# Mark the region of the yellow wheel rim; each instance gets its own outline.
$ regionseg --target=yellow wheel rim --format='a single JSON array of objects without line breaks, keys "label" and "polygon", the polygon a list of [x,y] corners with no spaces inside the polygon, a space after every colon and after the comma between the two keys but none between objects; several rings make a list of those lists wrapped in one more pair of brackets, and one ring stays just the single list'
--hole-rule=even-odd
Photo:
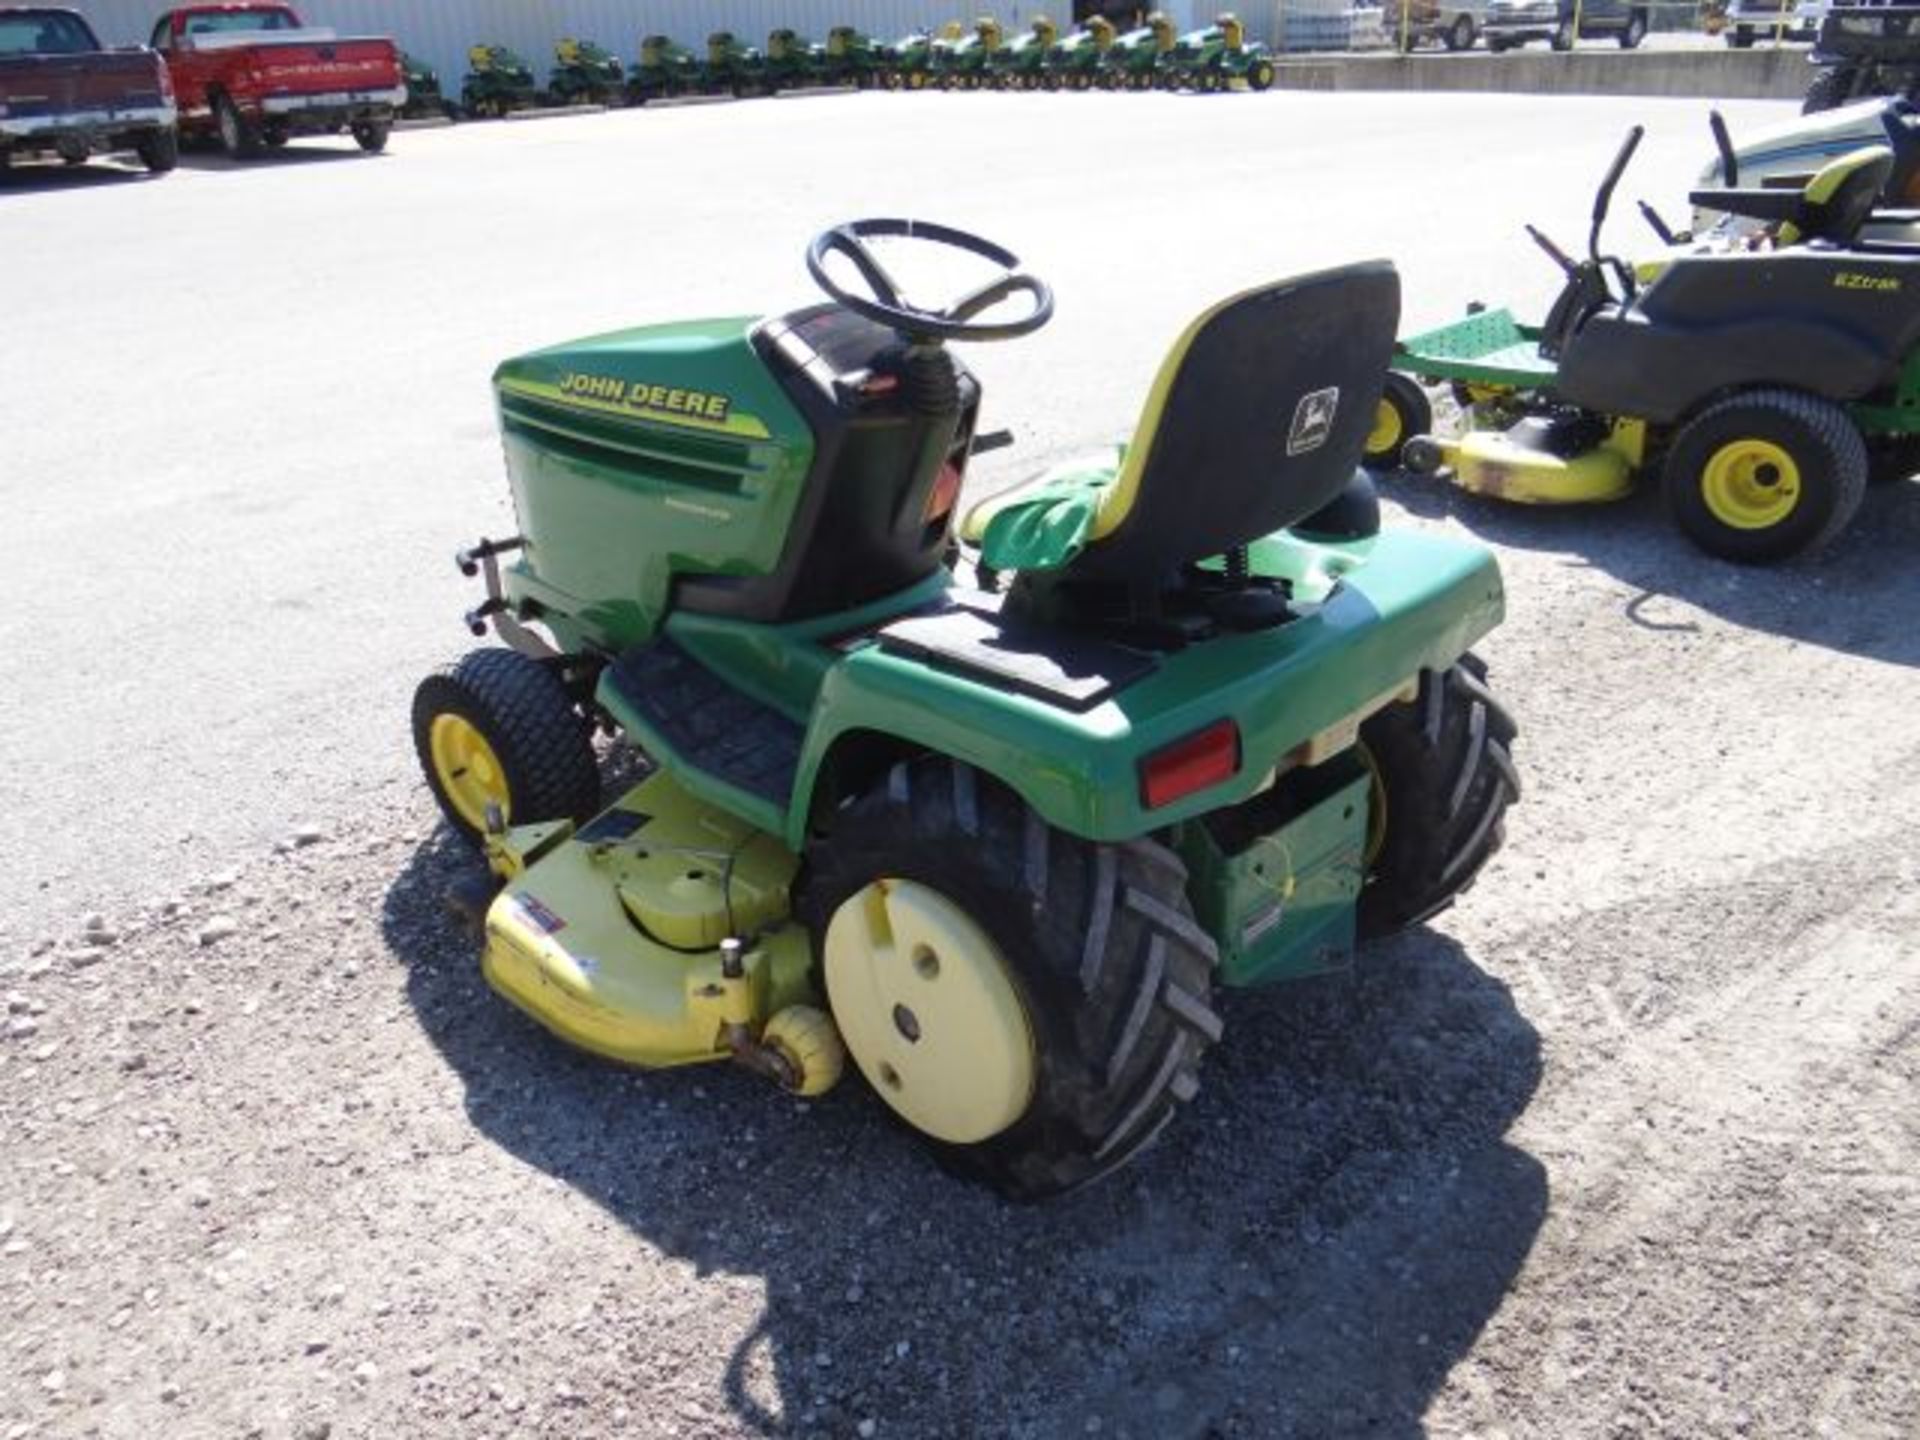
[{"label": "yellow wheel rim", "polygon": [[1374,424],[1367,437],[1364,448],[1366,454],[1371,455],[1385,454],[1397,446],[1403,438],[1404,424],[1398,408],[1388,399],[1383,398],[1379,403]]},{"label": "yellow wheel rim", "polygon": [[1026,1112],[1032,1100],[1037,1072],[1031,1023],[1002,955],[989,936],[961,907],[931,887],[903,879],[877,879],[837,908],[823,943],[826,992],[848,1052],[884,1101],[912,1127],[948,1144],[980,1143],[1008,1128]]},{"label": "yellow wheel rim", "polygon": [[485,830],[487,805],[497,805],[503,819],[510,819],[510,797],[504,770],[498,756],[480,729],[463,716],[444,712],[433,719],[429,734],[430,756],[440,788],[463,821],[476,831]]},{"label": "yellow wheel rim", "polygon": [[1388,823],[1388,798],[1383,775],[1378,762],[1363,742],[1358,747],[1359,754],[1368,772],[1369,780],[1368,803],[1369,807],[1363,861],[1364,868],[1371,870],[1384,848]]},{"label": "yellow wheel rim", "polygon": [[1787,450],[1771,442],[1757,439],[1742,439],[1724,445],[1709,458],[1701,473],[1701,495],[1710,513],[1721,523],[1740,530],[1763,530],[1782,524],[1793,512],[1801,499],[1802,485],[1799,467]]}]

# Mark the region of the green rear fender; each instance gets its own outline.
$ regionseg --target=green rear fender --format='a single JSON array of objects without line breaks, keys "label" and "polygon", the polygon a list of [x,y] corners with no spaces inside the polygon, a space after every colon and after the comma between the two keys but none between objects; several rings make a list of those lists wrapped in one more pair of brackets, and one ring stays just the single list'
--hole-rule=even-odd
[{"label": "green rear fender", "polygon": [[[1396,534],[1335,546],[1311,543],[1283,533],[1254,546],[1255,570],[1291,578],[1300,599],[1325,598],[1314,614],[1278,629],[1222,638],[1166,657],[1157,672],[1079,714],[869,644],[852,650],[821,677],[787,819],[787,842],[798,848],[835,805],[888,758],[929,751],[951,756],[1003,780],[1054,827],[1096,840],[1121,841],[1245,800],[1260,790],[1279,761],[1425,670],[1447,667],[1503,619],[1503,589],[1494,557],[1481,547],[1430,535]],[[1146,757],[1225,718],[1238,726],[1243,758],[1232,779],[1150,811],[1142,801],[1140,767]]]}]

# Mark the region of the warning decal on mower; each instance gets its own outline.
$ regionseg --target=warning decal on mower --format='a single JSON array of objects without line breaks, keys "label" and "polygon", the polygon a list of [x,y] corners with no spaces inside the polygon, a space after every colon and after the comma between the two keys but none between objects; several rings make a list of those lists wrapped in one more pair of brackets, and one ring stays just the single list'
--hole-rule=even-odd
[{"label": "warning decal on mower", "polygon": [[549,936],[566,928],[566,922],[538,899],[528,894],[520,894],[512,897],[514,907],[533,925]]},{"label": "warning decal on mower", "polygon": [[1290,458],[1309,453],[1323,446],[1330,434],[1338,408],[1340,392],[1336,386],[1304,394],[1296,406],[1289,434],[1286,453]]}]

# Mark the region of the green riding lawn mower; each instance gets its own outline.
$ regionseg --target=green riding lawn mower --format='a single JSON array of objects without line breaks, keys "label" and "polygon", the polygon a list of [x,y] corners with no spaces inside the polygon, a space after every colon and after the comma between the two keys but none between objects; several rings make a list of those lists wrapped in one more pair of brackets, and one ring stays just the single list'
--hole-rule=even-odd
[{"label": "green riding lawn mower", "polygon": [[933,83],[941,89],[978,89],[990,83],[992,58],[1004,45],[1004,35],[999,21],[990,16],[982,16],[974,22],[972,28],[950,43],[935,43],[931,55]]},{"label": "green riding lawn mower", "polygon": [[1274,65],[1263,44],[1247,41],[1244,24],[1232,13],[1222,13],[1213,25],[1181,35],[1161,67],[1161,77],[1168,88],[1185,88],[1204,92],[1228,90],[1239,83],[1254,91],[1269,90],[1275,78]]},{"label": "green riding lawn mower", "polygon": [[511,112],[538,106],[541,99],[531,66],[507,47],[481,44],[471,47],[468,54],[470,71],[463,79],[461,106],[466,115],[501,117]]},{"label": "green riding lawn mower", "polygon": [[[1887,146],[1867,147],[1830,161],[1800,187],[1696,190],[1693,205],[1765,225],[1759,234],[1677,246],[1639,266],[1599,249],[1611,197],[1643,133],[1634,128],[1595,196],[1586,259],[1576,261],[1531,226],[1528,232],[1565,274],[1565,286],[1541,325],[1521,325],[1509,311],[1474,308],[1462,321],[1401,341],[1367,448],[1368,464],[1451,475],[1463,489],[1521,503],[1557,505],[1617,501],[1646,473],[1658,473],[1675,523],[1703,551],[1737,562],[1769,563],[1818,547],[1840,532],[1856,512],[1872,470],[1891,478],[1912,474],[1920,425],[1920,245],[1860,238],[1895,164]],[[1433,416],[1424,384],[1448,384],[1468,417],[1467,433],[1447,439],[1428,435]],[[1736,174],[1732,148],[1717,114],[1713,123],[1728,175]]]},{"label": "green riding lawn mower", "polygon": [[1118,36],[1103,57],[1097,82],[1105,89],[1152,89],[1161,79],[1163,67],[1168,63],[1178,41],[1172,21],[1158,10],[1148,15],[1142,25]]},{"label": "green riding lawn mower", "polygon": [[1032,18],[1029,29],[989,55],[987,82],[997,88],[1014,89],[1059,88],[1059,79],[1047,69],[1047,57],[1058,40],[1058,29],[1050,18],[1043,15]]},{"label": "green riding lawn mower", "polygon": [[407,100],[401,111],[402,118],[415,119],[443,117],[452,118],[454,107],[446,101],[437,72],[426,62],[402,51],[400,62],[407,91]]},{"label": "green riding lawn mower", "polygon": [[915,32],[886,47],[882,84],[889,89],[925,89],[933,84],[938,64],[937,57],[962,39],[964,32],[958,21],[949,21],[937,33]]},{"label": "green riding lawn mower", "polygon": [[615,55],[593,42],[567,38],[555,42],[555,64],[549,83],[549,92],[555,105],[589,104],[612,105],[623,103],[626,97],[627,79],[624,66]]},{"label": "green riding lawn mower", "polygon": [[[623,330],[509,359],[494,379],[518,534],[461,553],[488,592],[467,623],[503,638],[421,683],[411,719],[427,780],[451,826],[482,846],[497,888],[485,902],[483,972],[497,990],[557,1035],[613,1060],[654,1068],[734,1059],[800,1096],[827,1090],[849,1056],[883,1102],[949,1165],[1014,1197],[1042,1197],[1094,1179],[1138,1152],[1196,1092],[1201,1057],[1223,1034],[1214,992],[1340,969],[1358,938],[1400,930],[1448,906],[1501,844],[1503,811],[1518,794],[1508,719],[1469,648],[1502,619],[1503,585],[1485,549],[1430,534],[1384,533],[1359,459],[1393,345],[1399,280],[1383,261],[1268,284],[1213,306],[1172,347],[1129,444],[996,497],[955,526],[958,497],[980,439],[981,387],[950,347],[1026,336],[1050,319],[1052,292],[999,245],[925,221],[864,220],[824,232],[807,259],[828,300],[788,314]],[[924,245],[970,257],[985,280],[939,309],[908,301],[893,274]],[[602,807],[594,729],[620,733],[646,757],[645,778]]]},{"label": "green riding lawn mower", "polygon": [[1114,43],[1116,32],[1111,22],[1100,16],[1093,16],[1051,48],[1047,55],[1046,72],[1050,79],[1049,88],[1085,90],[1093,87],[1099,77],[1106,53]]},{"label": "green riding lawn mower", "polygon": [[742,42],[732,32],[723,30],[708,35],[706,58],[699,72],[699,88],[706,94],[731,94],[741,98],[761,93],[765,83],[765,61],[759,50]]},{"label": "green riding lawn mower", "polygon": [[627,93],[630,104],[643,105],[653,100],[674,98],[700,89],[701,70],[698,59],[692,51],[676,44],[666,35],[652,34],[642,38],[636,64],[628,72]]},{"label": "green riding lawn mower", "polygon": [[818,85],[823,82],[824,54],[810,39],[790,28],[782,27],[771,31],[768,37],[762,74],[764,85],[769,93]]},{"label": "green riding lawn mower", "polygon": [[820,77],[824,84],[867,89],[879,85],[889,57],[886,49],[866,34],[849,25],[838,25],[829,31],[820,66]]}]

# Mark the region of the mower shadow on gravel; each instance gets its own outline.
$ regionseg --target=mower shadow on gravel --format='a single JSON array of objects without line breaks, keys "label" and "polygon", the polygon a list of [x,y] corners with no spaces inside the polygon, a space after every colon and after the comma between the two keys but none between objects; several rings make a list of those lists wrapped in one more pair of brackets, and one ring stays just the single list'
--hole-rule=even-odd
[{"label": "mower shadow on gravel", "polygon": [[[1533,1244],[1549,1203],[1545,1167],[1501,1138],[1534,1094],[1541,1072],[1540,1040],[1507,991],[1441,932],[1422,928],[1364,952],[1353,975],[1227,998],[1228,1042],[1211,1055],[1200,1096],[1155,1149],[1103,1185],[1034,1207],[1018,1207],[944,1176],[853,1077],[820,1103],[798,1104],[731,1066],[643,1075],[592,1060],[550,1038],[485,987],[474,943],[445,908],[449,886],[478,867],[444,830],[416,851],[385,897],[382,925],[422,1029],[459,1077],[474,1127],[494,1145],[585,1195],[647,1246],[708,1273],[763,1277],[768,1303],[728,1355],[722,1403],[750,1434],[851,1434],[869,1416],[888,1434],[1419,1436],[1433,1395],[1494,1314]],[[577,1357],[554,1353],[553,1374],[578,1377]]]},{"label": "mower shadow on gravel", "polygon": [[1570,564],[1591,566],[1639,592],[1625,609],[1629,622],[1650,631],[1694,629],[1685,618],[1660,613],[1663,596],[1697,607],[1733,624],[1833,650],[1900,665],[1920,667],[1920,632],[1908,619],[1920,606],[1920,479],[1870,486],[1856,521],[1826,549],[1779,566],[1739,566],[1703,555],[1676,532],[1657,486],[1647,484],[1622,501],[1599,507],[1560,508],[1512,505],[1468,493],[1443,480],[1402,473],[1378,476],[1384,496],[1422,518],[1452,517],[1488,543],[1512,549],[1568,552]]}]

